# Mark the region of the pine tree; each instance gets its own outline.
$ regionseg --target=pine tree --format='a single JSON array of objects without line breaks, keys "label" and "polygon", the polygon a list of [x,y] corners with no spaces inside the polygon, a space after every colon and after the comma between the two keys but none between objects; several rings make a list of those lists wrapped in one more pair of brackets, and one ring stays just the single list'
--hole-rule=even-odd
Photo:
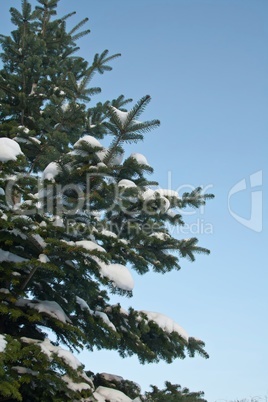
[{"label": "pine tree", "polygon": [[[120,54],[110,55],[107,50],[95,56],[91,64],[75,54],[78,50],[76,40],[90,32],[83,29],[87,19],[83,20],[68,32],[66,22],[73,13],[57,18],[58,0],[38,0],[38,5],[33,9],[29,1],[23,0],[21,12],[11,7],[11,20],[15,27],[10,36],[0,35],[3,68],[0,72],[0,223],[0,282],[0,401],[114,401],[118,399],[129,401],[202,401],[202,393],[193,393],[166,382],[166,389],[161,391],[156,388],[142,396],[139,387],[132,382],[113,375],[91,373],[79,361],[72,352],[95,347],[116,350],[123,357],[137,355],[141,363],[165,361],[170,363],[178,358],[193,357],[197,353],[206,358],[203,342],[187,335],[186,331],[166,316],[146,311],[124,310],[120,304],[112,305],[109,295],[114,292],[124,296],[132,296],[133,284],[130,267],[142,275],[151,270],[161,273],[180,268],[180,259],[185,257],[194,262],[196,253],[210,253],[207,249],[199,246],[196,239],[176,239],[169,233],[168,225],[184,225],[180,211],[190,205],[196,209],[212,196],[202,194],[201,187],[180,197],[174,190],[154,189],[157,183],[148,179],[153,170],[143,155],[135,153],[124,157],[124,145],[141,141],[146,133],[160,124],[158,120],[141,122],[139,117],[150,102],[150,96],[145,96],[127,110],[126,105],[133,101],[121,95],[112,101],[92,103],[91,97],[99,93],[101,89],[89,86],[94,74],[111,70],[110,63]],[[100,141],[107,136],[112,139],[106,149]]]},{"label": "pine tree", "polygon": [[182,389],[178,384],[174,385],[169,382],[165,382],[166,388],[163,390],[159,390],[157,387],[153,386],[151,392],[146,392],[145,399],[143,399],[147,402],[200,402],[204,401],[203,396],[203,392],[190,392],[189,389],[185,388]]}]

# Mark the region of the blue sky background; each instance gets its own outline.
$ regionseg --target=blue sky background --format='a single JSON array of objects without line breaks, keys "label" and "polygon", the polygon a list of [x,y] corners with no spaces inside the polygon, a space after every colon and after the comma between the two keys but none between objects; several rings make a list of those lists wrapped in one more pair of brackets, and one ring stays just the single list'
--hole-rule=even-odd
[{"label": "blue sky background", "polygon": [[[160,128],[148,134],[143,142],[132,147],[128,152],[142,152],[155,169],[153,177],[166,189],[172,182],[172,188],[181,192],[200,185],[207,186],[217,196],[200,212],[185,218],[191,224],[185,233],[177,233],[179,237],[198,236],[201,245],[211,249],[211,256],[198,256],[194,264],[181,260],[182,270],[164,275],[150,274],[141,277],[135,276],[136,284],[132,300],[120,300],[122,306],[161,312],[171,317],[192,335],[205,340],[210,359],[206,360],[199,357],[177,361],[170,365],[164,363],[141,366],[135,357],[123,360],[112,352],[83,353],[80,358],[89,370],[118,374],[138,382],[146,390],[151,383],[162,387],[165,379],[189,387],[191,391],[203,390],[209,402],[231,400],[258,396],[264,401],[268,396],[268,277],[266,248],[267,244],[267,144],[268,58],[268,2],[264,0],[78,0],[60,0],[59,15],[76,9],[78,15],[73,18],[73,24],[88,15],[91,35],[79,41],[81,55],[91,61],[95,53],[107,49],[112,53],[122,52],[122,57],[113,62],[113,71],[95,79],[92,84],[101,86],[104,92],[93,101],[111,99],[123,94],[136,100],[147,94],[152,95],[152,101],[144,115],[144,119],[157,118],[161,120]],[[8,12],[10,6],[20,7],[20,0],[1,0],[1,33],[8,33],[11,29]],[[257,215],[249,224],[251,228],[244,226],[232,216],[228,207],[228,195],[235,184],[244,179],[247,187],[230,198],[231,212],[250,221],[251,211]],[[262,183],[253,182],[257,187],[250,189],[250,175],[262,171]],[[263,209],[259,198],[252,203],[252,191],[263,198]],[[262,231],[257,231],[262,221]]]}]

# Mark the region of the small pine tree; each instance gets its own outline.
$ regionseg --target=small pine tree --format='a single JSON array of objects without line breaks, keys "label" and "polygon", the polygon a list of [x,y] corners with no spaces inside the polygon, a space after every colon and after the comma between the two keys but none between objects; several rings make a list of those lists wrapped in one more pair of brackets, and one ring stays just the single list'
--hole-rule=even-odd
[{"label": "small pine tree", "polygon": [[144,401],[149,402],[204,402],[203,398],[204,394],[203,392],[190,392],[189,389],[185,388],[182,389],[179,385],[174,385],[169,382],[165,382],[166,388],[163,390],[159,390],[156,386],[152,386],[152,392],[146,392],[145,396]]},{"label": "small pine tree", "polygon": [[[82,29],[87,20],[83,20],[68,32],[65,23],[72,13],[57,19],[56,9],[59,0],[38,0],[38,5],[33,10],[29,1],[23,0],[21,12],[11,7],[11,20],[15,27],[10,36],[0,35],[3,67],[0,73],[0,223],[0,273],[0,401],[54,402],[63,401],[113,401],[120,396],[123,401],[202,401],[202,393],[193,393],[166,382],[166,389],[161,391],[156,388],[142,396],[138,385],[117,376],[90,373],[71,352],[95,347],[116,350],[123,357],[137,355],[141,363],[163,360],[170,363],[175,359],[197,354],[208,358],[203,342],[190,336],[177,324],[163,315],[131,308],[127,312],[118,304],[110,304],[109,293],[132,296],[133,282],[129,266],[142,275],[151,270],[161,273],[180,268],[179,257],[186,257],[193,261],[196,253],[209,253],[208,250],[197,245],[197,239],[176,239],[169,233],[167,225],[184,225],[180,211],[188,205],[198,208],[212,195],[202,195],[201,187],[181,198],[175,191],[151,188],[158,183],[148,180],[147,175],[154,172],[143,155],[134,153],[124,158],[124,144],[141,141],[144,134],[159,125],[159,120],[143,121],[138,120],[151,98],[146,95],[127,111],[125,106],[132,101],[121,95],[116,99],[92,105],[91,96],[99,93],[101,89],[88,86],[94,74],[111,70],[109,63],[120,55],[109,55],[108,51],[97,54],[91,64],[75,54],[78,49],[75,41],[90,31]],[[110,146],[104,148],[100,141],[105,136],[111,136]]]}]

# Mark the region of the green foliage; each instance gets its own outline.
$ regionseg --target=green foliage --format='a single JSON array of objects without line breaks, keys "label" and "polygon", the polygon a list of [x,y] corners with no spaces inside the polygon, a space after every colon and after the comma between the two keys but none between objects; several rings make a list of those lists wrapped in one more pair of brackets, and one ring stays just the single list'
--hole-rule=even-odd
[{"label": "green foliage", "polygon": [[[87,372],[71,352],[94,348],[116,350],[123,357],[137,355],[141,363],[164,361],[171,363],[175,359],[198,354],[207,358],[203,342],[189,336],[170,319],[168,328],[148,313],[130,308],[127,312],[118,304],[110,304],[110,292],[131,298],[133,285],[129,267],[142,274],[151,270],[162,273],[180,268],[182,257],[194,261],[196,253],[210,253],[207,249],[199,246],[196,239],[177,239],[170,234],[168,226],[184,225],[181,210],[186,207],[198,208],[213,196],[202,193],[201,188],[182,196],[164,189],[152,190],[158,184],[146,177],[154,171],[141,154],[124,155],[125,145],[142,141],[144,135],[160,124],[158,120],[144,121],[138,120],[150,101],[150,96],[145,96],[126,110],[132,100],[121,95],[112,101],[93,103],[91,97],[99,93],[101,89],[89,86],[94,74],[112,70],[109,63],[120,55],[109,55],[107,50],[95,56],[91,64],[74,54],[78,49],[75,41],[90,31],[84,29],[87,19],[83,20],[68,32],[65,23],[74,13],[57,19],[57,0],[38,0],[38,5],[33,10],[29,1],[23,0],[21,12],[11,7],[11,19],[15,27],[10,36],[0,35],[2,67],[0,74],[0,140],[13,139],[12,145],[20,144],[22,153],[7,160],[0,161],[0,303],[0,401],[92,401],[96,387],[107,387],[124,393],[132,399],[141,397],[139,387],[130,381]],[[166,383],[166,389],[162,391],[155,388],[144,396],[142,400],[164,400],[201,401],[203,395]],[[96,139],[112,138],[107,149]]]},{"label": "green foliage", "polygon": [[146,392],[145,397],[141,400],[148,402],[207,402],[203,399],[204,393],[202,392],[190,392],[188,388],[181,388],[181,385],[172,384],[169,382],[165,383],[166,388],[163,390],[159,390],[156,386],[152,386],[152,392]]}]

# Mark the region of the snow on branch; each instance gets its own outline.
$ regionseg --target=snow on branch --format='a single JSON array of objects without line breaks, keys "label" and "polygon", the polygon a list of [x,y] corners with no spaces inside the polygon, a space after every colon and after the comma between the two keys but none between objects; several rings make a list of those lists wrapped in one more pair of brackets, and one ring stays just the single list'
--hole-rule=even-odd
[{"label": "snow on branch", "polygon": [[58,303],[54,301],[50,301],[46,300],[42,301],[38,300],[34,300],[24,299],[22,298],[17,300],[16,305],[20,307],[27,306],[36,310],[41,313],[45,313],[52,317],[57,319],[64,323],[68,322],[71,323],[70,319],[68,317],[65,313],[64,311]]},{"label": "snow on branch", "polygon": [[2,137],[1,139],[0,137],[0,161],[2,162],[6,162],[11,160],[15,161],[16,160],[18,155],[23,155],[23,154],[19,145],[17,142],[11,139],[6,137]]},{"label": "snow on branch", "polygon": [[0,262],[6,261],[11,262],[23,262],[28,260],[26,259],[16,255],[11,252],[0,249]]},{"label": "snow on branch", "polygon": [[101,386],[99,386],[93,395],[98,402],[107,402],[105,401],[114,402],[132,402],[132,399],[131,399],[122,392],[117,390]]},{"label": "snow on branch", "polygon": [[89,135],[86,135],[82,137],[74,144],[74,148],[75,148],[83,144],[83,142],[85,142],[92,147],[96,148],[94,147],[102,148],[102,146],[98,140],[94,137]]},{"label": "snow on branch", "polygon": [[91,390],[92,388],[93,387],[89,384],[85,382],[76,383],[67,375],[65,375],[61,377],[63,381],[67,384],[67,387],[71,390],[75,392],[80,392],[84,390]]},{"label": "snow on branch", "polygon": [[169,333],[176,332],[183,338],[188,342],[189,337],[186,331],[179,325],[170,318],[163,314],[155,312],[153,312],[142,310],[141,313],[143,313],[147,316],[149,321],[153,321],[161,328],[166,332]]},{"label": "snow on branch", "polygon": [[143,154],[137,153],[132,153],[130,156],[130,158],[134,159],[139,165],[143,165],[150,166],[146,158]]},{"label": "snow on branch", "polygon": [[102,275],[108,278],[113,282],[115,286],[123,290],[130,291],[132,291],[134,287],[134,281],[132,276],[130,272],[126,267],[121,264],[110,264],[108,265],[102,262],[101,262],[100,266]]},{"label": "snow on branch", "polygon": [[5,336],[1,334],[0,335],[0,353],[4,352],[5,348],[6,348],[7,342],[5,339]]},{"label": "snow on branch", "polygon": [[38,345],[43,353],[44,353],[51,361],[54,353],[56,355],[60,358],[69,366],[74,370],[77,370],[82,368],[83,366],[81,362],[69,351],[58,346],[54,346],[47,337],[44,341],[40,341],[35,339],[24,337],[22,337],[21,340],[24,343],[30,344],[34,344]]},{"label": "snow on branch", "polygon": [[[132,276],[129,270],[124,265],[120,264],[107,264],[102,261],[96,256],[91,256],[91,258],[97,262],[99,266],[101,275],[111,280],[114,285],[115,286],[123,290],[132,291],[134,287],[134,281]],[[90,240],[83,240],[72,243],[78,245],[76,246],[81,246],[85,249],[89,251],[95,250],[101,252],[107,252],[104,248]],[[67,243],[70,244],[70,242]]]}]

